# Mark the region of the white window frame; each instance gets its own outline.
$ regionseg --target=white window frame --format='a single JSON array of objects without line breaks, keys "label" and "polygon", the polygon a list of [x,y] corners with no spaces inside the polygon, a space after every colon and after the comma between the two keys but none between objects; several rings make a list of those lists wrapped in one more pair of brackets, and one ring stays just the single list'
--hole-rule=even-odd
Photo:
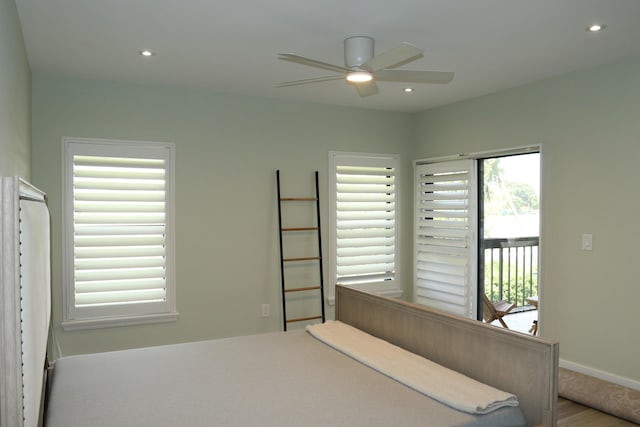
[{"label": "white window frame", "polygon": [[[76,330],[175,321],[178,315],[176,308],[175,267],[174,186],[175,144],[168,143],[63,137],[62,141],[63,203],[62,215],[63,227],[63,320],[62,325],[65,330]],[[139,158],[144,159],[163,159],[165,167],[164,247],[165,291],[163,300],[136,304],[130,303],[89,306],[76,306],[75,300],[74,257],[74,224],[73,163],[74,155]]]},{"label": "white window frame", "polygon": [[[470,153],[434,158],[419,159],[414,161],[414,213],[413,217],[414,255],[413,277],[414,283],[414,300],[416,300],[417,288],[419,241],[422,233],[420,229],[419,218],[420,189],[418,183],[420,174],[419,169],[420,165],[434,164],[443,166],[457,160],[472,160],[475,164],[480,159],[512,155],[525,154],[537,152],[541,154],[541,171],[543,159],[543,145],[533,145],[509,148],[502,150],[494,150]],[[467,271],[465,273],[468,279],[466,283],[465,308],[466,312],[462,316],[476,319],[478,311],[477,301],[478,283],[478,264],[477,223],[478,207],[477,192],[478,178],[476,165],[474,165],[471,177],[470,190],[474,193],[469,195],[468,205],[469,213],[469,232],[467,236],[469,253],[465,267]],[[446,310],[458,314],[457,310],[450,310],[445,306],[436,303],[431,305],[442,310]],[[539,277],[542,277],[542,264],[540,255],[538,269]],[[540,231],[540,237],[539,250],[542,251],[542,225]],[[539,282],[539,293],[542,293],[542,284]]]},{"label": "white window frame", "polygon": [[392,154],[356,153],[329,151],[329,183],[328,196],[329,218],[329,233],[330,251],[328,264],[329,268],[329,280],[327,292],[329,305],[333,305],[335,301],[335,285],[338,279],[337,270],[338,259],[337,248],[338,231],[337,178],[337,166],[389,167],[394,169],[394,247],[393,259],[394,265],[394,272],[391,278],[387,280],[367,283],[351,284],[352,287],[387,296],[394,297],[402,297],[402,284],[400,276],[400,260],[399,256],[401,245],[400,239],[401,229],[400,220],[401,216],[400,191],[401,185],[400,174],[400,156]]}]

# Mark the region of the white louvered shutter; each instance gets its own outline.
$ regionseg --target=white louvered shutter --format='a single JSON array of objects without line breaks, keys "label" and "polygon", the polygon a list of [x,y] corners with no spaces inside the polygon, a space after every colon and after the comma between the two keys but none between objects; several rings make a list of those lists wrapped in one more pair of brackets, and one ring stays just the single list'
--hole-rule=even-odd
[{"label": "white louvered shutter", "polygon": [[70,311],[72,319],[115,316],[137,316],[169,312],[173,310],[172,298],[173,294],[169,258],[169,203],[170,191],[168,150],[164,147],[128,147],[105,145],[78,144],[69,146],[70,177],[71,194],[69,198],[71,218],[70,228],[73,250],[67,253],[71,256],[72,265],[68,274],[73,282]]},{"label": "white louvered shutter", "polygon": [[473,160],[454,161],[416,165],[415,176],[415,287],[415,302],[466,317],[475,317],[475,291],[476,217],[476,181],[475,164]]},{"label": "white louvered shutter", "polygon": [[332,194],[335,199],[333,218],[334,227],[331,234],[335,253],[332,257],[331,268],[335,283],[348,286],[353,286],[381,293],[398,293],[396,251],[398,247],[397,223],[398,213],[398,159],[394,156],[386,156],[335,154],[332,181],[335,186]]}]

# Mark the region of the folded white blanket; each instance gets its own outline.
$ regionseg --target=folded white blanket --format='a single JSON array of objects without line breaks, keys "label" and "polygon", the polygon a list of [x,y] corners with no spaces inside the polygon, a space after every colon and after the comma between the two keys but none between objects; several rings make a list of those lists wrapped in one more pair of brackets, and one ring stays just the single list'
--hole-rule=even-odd
[{"label": "folded white blanket", "polygon": [[370,335],[356,328],[338,321],[328,321],[322,324],[307,326],[307,331],[324,343],[393,379],[440,402],[462,411],[475,414],[484,414],[505,406],[518,406],[518,401],[515,395],[498,390],[394,345]]}]

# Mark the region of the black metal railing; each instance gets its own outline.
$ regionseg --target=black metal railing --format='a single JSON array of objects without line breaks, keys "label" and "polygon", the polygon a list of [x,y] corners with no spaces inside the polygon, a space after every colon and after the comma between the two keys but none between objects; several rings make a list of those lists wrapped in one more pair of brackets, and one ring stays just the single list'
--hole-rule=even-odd
[{"label": "black metal railing", "polygon": [[515,303],[517,307],[526,307],[531,305],[526,301],[528,297],[538,295],[538,275],[539,237],[531,237],[484,239],[482,243],[484,258],[482,274],[484,278],[484,290],[488,297],[493,301],[505,300],[511,303]]}]

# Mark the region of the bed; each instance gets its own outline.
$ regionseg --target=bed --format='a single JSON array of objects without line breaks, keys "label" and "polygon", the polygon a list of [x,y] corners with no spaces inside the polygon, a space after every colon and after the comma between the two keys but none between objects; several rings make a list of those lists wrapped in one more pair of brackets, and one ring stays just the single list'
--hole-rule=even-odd
[{"label": "bed", "polygon": [[[307,426],[414,425],[454,426],[556,425],[558,344],[434,311],[417,305],[344,287],[336,287],[336,320],[302,330],[59,358],[55,363],[48,390],[42,386],[45,379],[45,356],[50,290],[45,274],[31,274],[36,280],[23,281],[24,274],[3,274],[2,293],[21,308],[3,318],[3,343],[15,353],[0,359],[2,374],[0,421],[2,427],[45,425],[52,427],[95,426],[198,426],[303,425]],[[406,371],[408,363],[397,363],[399,355],[411,359],[424,357],[455,372],[463,378],[517,397],[520,406],[505,405],[493,410],[470,411],[454,409],[450,401],[426,396],[420,386],[413,383],[415,371]],[[388,371],[379,372],[376,362],[363,361],[351,345],[362,340],[367,344],[378,342],[394,354],[380,353],[382,364],[400,365],[410,383],[404,385],[402,376]],[[38,328],[24,327],[24,315],[16,317],[15,312],[30,305],[24,298],[36,301],[26,312]],[[11,240],[21,254],[32,243],[22,242],[22,237]],[[3,214],[7,208],[15,218],[24,212],[9,203],[3,203]],[[336,328],[354,335],[337,335],[340,342],[326,340]],[[37,342],[37,351],[25,351],[23,342]],[[4,225],[2,242],[16,227]],[[30,260],[35,268],[48,270],[46,263]],[[9,187],[18,190],[25,184],[14,179]],[[47,251],[34,250],[34,257],[47,258]],[[3,271],[12,269],[4,256]],[[12,191],[4,191],[3,196],[6,200]],[[33,236],[48,235],[40,230]],[[4,301],[4,309],[9,308],[10,302]]]}]

